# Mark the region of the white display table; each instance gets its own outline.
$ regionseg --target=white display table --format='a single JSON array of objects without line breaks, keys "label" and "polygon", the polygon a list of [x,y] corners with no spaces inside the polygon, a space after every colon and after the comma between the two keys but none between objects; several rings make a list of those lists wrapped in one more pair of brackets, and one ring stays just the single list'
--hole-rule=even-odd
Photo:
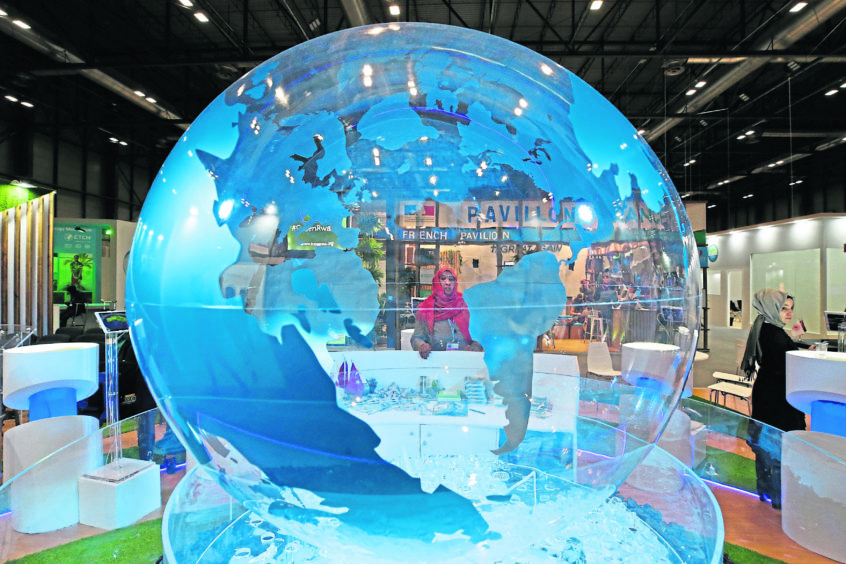
[{"label": "white display table", "polygon": [[622,345],[621,370],[624,379],[632,385],[643,385],[641,379],[649,379],[659,383],[659,387],[663,395],[668,395],[675,387],[676,369],[680,350],[678,346],[667,344],[644,342],[630,342]]},{"label": "white display table", "polygon": [[784,435],[782,446],[782,527],[785,533],[796,542],[808,549],[840,562],[846,562],[846,538],[843,534],[843,524],[846,520],[846,494],[842,485],[846,479],[846,435],[846,400],[846,353],[809,351],[788,351],[786,358],[786,396],[788,401],[799,410],[811,414],[812,431],[793,431]]},{"label": "white display table", "polygon": [[[786,395],[788,402],[798,409],[813,416],[814,403],[820,401],[846,405],[846,353],[830,352],[821,353],[816,351],[802,350],[800,351],[789,351],[786,356]],[[846,421],[842,421],[840,426],[833,431],[841,430],[838,434],[846,434]],[[812,416],[812,430],[815,423]]]},{"label": "white display table", "polygon": [[[11,488],[12,524],[17,531],[27,533],[45,532],[76,524],[79,518],[77,481],[80,476],[102,464],[102,441],[98,429],[99,421],[93,417],[70,415],[65,413],[76,413],[76,403],[97,391],[99,358],[97,343],[55,343],[8,349],[3,352],[3,375],[4,403],[13,409],[32,410],[32,405],[40,403],[39,412],[46,417],[32,421],[34,411],[30,412],[31,420],[8,431],[4,436],[4,481],[15,479]],[[53,453],[49,460],[26,472],[15,480],[16,475]],[[55,389],[64,392],[56,399],[48,396]],[[49,417],[50,413],[67,415]],[[84,437],[97,437],[80,441]]]},{"label": "white display table", "polygon": [[[388,459],[394,460],[409,456],[416,458],[420,456],[488,453],[500,446],[500,431],[507,423],[505,408],[496,397],[486,404],[471,404],[466,415],[428,415],[417,410],[406,410],[387,407],[377,411],[361,410],[355,400],[343,406],[353,415],[368,423],[382,440],[376,452]],[[425,361],[414,351],[344,351],[330,353],[335,364],[332,377],[337,377],[337,366],[342,362],[353,364],[363,380],[375,379],[379,388],[394,385],[417,390],[422,376],[428,384],[437,381],[441,389],[462,390],[466,379],[487,381],[488,375],[482,353],[466,351],[434,352]],[[574,442],[579,403],[579,368],[576,356],[554,354],[534,354],[533,396],[549,402],[555,407],[544,417],[530,417],[528,429],[572,433]]]},{"label": "white display table", "polygon": [[58,388],[71,388],[75,391],[76,401],[83,400],[97,391],[99,383],[99,364],[98,343],[54,343],[15,348],[3,351],[3,403],[12,409],[25,410],[30,408],[30,399],[34,394],[47,390]]},{"label": "white display table", "polygon": [[63,416],[34,421],[11,428],[4,435],[3,465],[4,469],[4,483],[12,479],[11,496],[12,525],[15,530],[24,533],[41,533],[55,530],[76,524],[79,520],[78,487],[77,481],[80,476],[102,465],[103,460],[101,435],[98,431],[99,422],[96,418],[87,416]]}]

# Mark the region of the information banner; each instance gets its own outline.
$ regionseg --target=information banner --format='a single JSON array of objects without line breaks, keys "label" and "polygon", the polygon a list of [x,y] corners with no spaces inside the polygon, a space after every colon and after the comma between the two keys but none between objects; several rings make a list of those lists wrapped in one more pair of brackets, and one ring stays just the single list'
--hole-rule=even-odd
[{"label": "information banner", "polygon": [[67,302],[69,297],[68,286],[72,286],[84,296],[86,303],[100,302],[101,284],[102,226],[86,224],[82,226],[57,223],[54,227],[54,236],[53,257],[54,261],[53,284],[53,291],[64,293],[63,301]]}]

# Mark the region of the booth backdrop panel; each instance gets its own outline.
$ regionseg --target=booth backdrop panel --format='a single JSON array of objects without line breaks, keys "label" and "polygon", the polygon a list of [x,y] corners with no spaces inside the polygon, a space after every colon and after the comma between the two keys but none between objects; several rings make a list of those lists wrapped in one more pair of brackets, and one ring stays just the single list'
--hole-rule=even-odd
[{"label": "booth backdrop panel", "polygon": [[0,249],[2,253],[0,260],[0,323],[32,326],[35,332],[40,335],[48,333],[52,324],[52,250],[53,216],[55,193],[50,193],[4,211],[0,217]]}]

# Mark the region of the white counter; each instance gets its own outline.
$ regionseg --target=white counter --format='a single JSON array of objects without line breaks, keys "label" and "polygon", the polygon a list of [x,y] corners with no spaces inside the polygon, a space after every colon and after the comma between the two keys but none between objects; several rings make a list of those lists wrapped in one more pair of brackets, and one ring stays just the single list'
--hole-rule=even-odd
[{"label": "white counter", "polygon": [[828,401],[842,404],[846,404],[846,353],[831,352],[821,353],[815,351],[802,350],[798,351],[789,351],[786,356],[786,397],[789,403],[805,413],[811,413],[811,406],[814,401]]}]

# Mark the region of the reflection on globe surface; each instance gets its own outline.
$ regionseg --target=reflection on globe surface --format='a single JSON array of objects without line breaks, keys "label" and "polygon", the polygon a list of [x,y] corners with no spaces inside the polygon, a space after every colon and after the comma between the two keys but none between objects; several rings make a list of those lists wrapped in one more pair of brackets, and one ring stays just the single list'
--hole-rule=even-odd
[{"label": "reflection on globe surface", "polygon": [[[600,503],[624,481],[669,420],[682,389],[698,332],[698,287],[695,243],[677,192],[651,149],[614,107],[580,79],[539,54],[494,36],[457,28],[420,23],[361,27],[324,36],[281,53],[242,77],[208,106],[177,144],[158,174],[138,222],[128,274],[127,303],[133,341],[154,393],[183,441],[229,493],[287,533],[330,554],[357,554],[376,560],[412,550],[422,559],[474,558],[479,561],[528,550]],[[425,361],[407,345],[419,299],[433,292],[433,273],[449,264],[470,314],[466,330],[483,351],[436,351]],[[545,344],[557,327],[568,327],[571,370],[561,372]],[[613,352],[620,375],[589,373],[588,342]],[[622,286],[633,288],[631,298],[620,298]]]}]

